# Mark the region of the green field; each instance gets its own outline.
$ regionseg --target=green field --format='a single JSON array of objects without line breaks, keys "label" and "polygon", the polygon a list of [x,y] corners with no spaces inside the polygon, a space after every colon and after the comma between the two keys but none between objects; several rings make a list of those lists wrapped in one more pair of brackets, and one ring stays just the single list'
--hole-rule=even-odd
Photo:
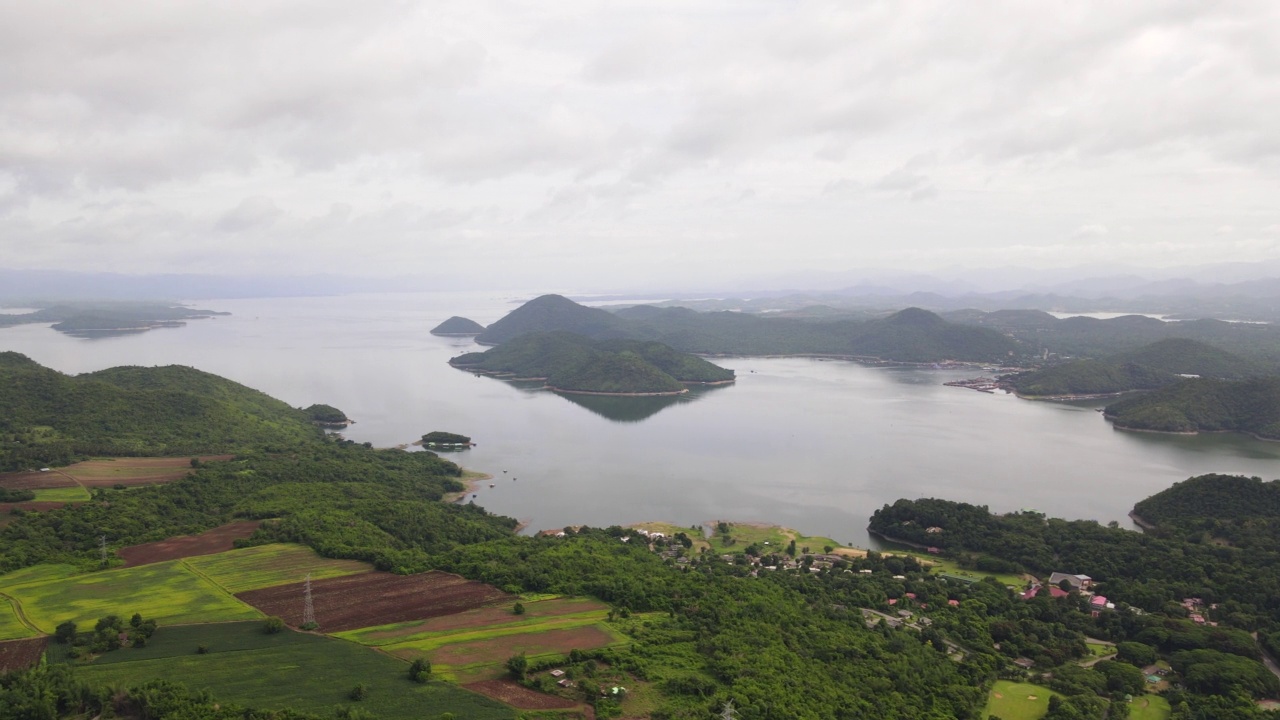
[{"label": "green field", "polygon": [[508,608],[483,608],[438,618],[405,622],[334,633],[334,636],[375,647],[422,642],[428,643],[441,638],[448,638],[447,642],[456,642],[459,636],[489,633],[490,637],[522,632],[538,632],[536,628],[545,625],[545,629],[580,626],[605,621],[609,608],[596,600],[548,596],[540,601],[523,601],[525,613],[517,616]]},{"label": "green field", "polygon": [[309,547],[290,544],[272,544],[233,550],[216,554],[188,558],[183,561],[197,572],[233,594],[258,589],[303,581],[309,573],[313,580],[370,572],[372,565],[358,561],[323,558]]},{"label": "green field", "polygon": [[606,618],[606,610],[548,618],[533,618],[496,625],[452,631],[424,632],[383,640],[369,638],[370,632],[380,628],[368,628],[336,634],[336,636],[376,647],[382,647],[389,652],[408,650],[417,650],[425,653],[449,644],[462,643],[495,638],[590,626],[603,622]]},{"label": "green field", "polygon": [[1146,694],[1133,699],[1129,706],[1130,710],[1129,720],[1168,720],[1171,715],[1171,708],[1167,700],[1162,696],[1151,694]]},{"label": "green field", "polygon": [[58,564],[40,564],[0,575],[0,591],[22,585],[70,578],[85,572],[72,565]]},{"label": "green field", "polygon": [[[715,531],[706,541],[716,554],[735,554],[740,553],[753,543],[760,543],[766,553],[785,551],[791,541],[795,540],[798,554],[807,546],[811,553],[823,553],[826,547],[839,548],[846,547],[833,539],[817,536],[807,536],[791,529],[778,526],[744,523],[727,523],[732,544],[726,544],[724,536]],[[701,531],[684,531],[692,537],[701,538]],[[711,523],[711,530],[716,531],[716,523]]]},{"label": "green field", "polygon": [[[419,684],[407,679],[407,663],[344,640],[288,631],[270,637],[260,632],[260,623],[230,623],[210,626],[161,627],[151,641],[155,648],[118,650],[103,657],[112,659],[77,668],[77,676],[93,684],[115,683],[126,685],[158,677],[182,683],[193,689],[207,689],[219,700],[261,709],[291,709],[330,715],[339,704],[354,707],[386,720],[414,720],[437,717],[451,711],[456,717],[477,720],[510,720],[516,712],[496,702],[443,682]],[[369,689],[366,699],[355,703],[347,695],[358,682]],[[195,654],[195,646],[207,644],[208,654]]]},{"label": "green field", "polygon": [[21,621],[17,615],[11,602],[6,597],[0,597],[0,641],[33,637],[38,634]]},{"label": "green field", "polygon": [[[262,615],[176,561],[169,561],[150,565],[83,574],[63,579],[56,578],[59,572],[65,573],[65,566],[52,568],[49,573],[56,579],[31,582],[10,586],[0,585],[0,589],[16,600],[29,620],[43,631],[51,635],[58,624],[70,620],[82,625],[91,625],[100,617],[111,614],[127,617],[136,612],[163,625],[170,624],[254,619]],[[0,582],[11,580],[22,572],[0,578]],[[26,577],[39,577],[41,573],[33,572]]]},{"label": "green field", "polygon": [[77,485],[72,487],[37,489],[33,491],[35,495],[33,502],[79,502],[91,500],[90,492],[81,486]]},{"label": "green field", "polygon": [[1004,720],[1038,720],[1048,713],[1049,696],[1058,694],[1045,687],[1027,683],[1017,683],[1004,680],[1000,680],[995,683],[981,716],[985,718],[994,715]]},{"label": "green field", "polygon": [[1027,580],[1016,574],[988,572],[963,568],[955,561],[924,553],[908,552],[901,552],[896,550],[885,554],[908,555],[916,558],[924,564],[929,565],[933,574],[944,574],[970,578],[976,581],[989,576],[995,578],[1004,585],[1021,589],[1027,584]]},{"label": "green field", "polygon": [[1116,649],[1114,645],[1086,641],[1091,657],[1105,657],[1116,653]]}]

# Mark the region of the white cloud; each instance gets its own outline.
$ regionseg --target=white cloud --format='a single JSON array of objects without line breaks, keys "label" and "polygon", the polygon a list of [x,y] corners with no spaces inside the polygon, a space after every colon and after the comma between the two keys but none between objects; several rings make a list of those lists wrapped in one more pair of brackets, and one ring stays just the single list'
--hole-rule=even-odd
[{"label": "white cloud", "polygon": [[0,265],[125,270],[199,260],[212,270],[273,269],[285,255],[312,271],[386,272],[388,256],[397,258],[395,272],[470,270],[457,246],[474,248],[510,276],[546,277],[545,285],[635,281],[666,270],[670,257],[689,258],[691,279],[883,263],[917,267],[997,255],[1053,266],[1086,251],[1104,262],[1137,249],[1175,248],[1181,262],[1217,260],[1224,226],[1273,223],[1280,174],[1280,4],[1091,1],[1066,5],[921,2],[883,5],[800,1],[559,3],[263,0],[247,8],[208,1],[178,3],[144,0],[97,14],[70,0],[22,1],[0,5]]}]

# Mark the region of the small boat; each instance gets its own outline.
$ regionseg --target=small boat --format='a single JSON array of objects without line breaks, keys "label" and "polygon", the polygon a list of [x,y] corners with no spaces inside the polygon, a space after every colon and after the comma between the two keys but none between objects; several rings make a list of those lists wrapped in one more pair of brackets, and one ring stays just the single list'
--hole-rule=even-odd
[{"label": "small boat", "polygon": [[491,483],[489,485],[490,489],[491,488],[495,487],[495,484]]}]

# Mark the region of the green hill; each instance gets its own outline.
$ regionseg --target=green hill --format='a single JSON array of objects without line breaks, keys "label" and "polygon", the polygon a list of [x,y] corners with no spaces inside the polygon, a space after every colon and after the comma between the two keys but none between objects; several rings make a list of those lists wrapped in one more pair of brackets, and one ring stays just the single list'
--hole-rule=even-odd
[{"label": "green hill", "polygon": [[598,341],[568,332],[525,334],[486,352],[464,354],[449,361],[452,366],[520,379],[542,379],[552,388],[567,391],[623,394],[640,393],[678,393],[684,390],[683,383],[731,382],[734,373],[699,358],[679,352],[661,343],[629,340]]},{"label": "green hill", "polygon": [[1168,338],[1132,351],[1124,352],[1107,359],[1113,363],[1129,363],[1173,374],[1184,374],[1223,379],[1240,379],[1264,374],[1264,369],[1260,364],[1204,342],[1183,338]]},{"label": "green hill", "polygon": [[476,337],[477,342],[489,345],[497,345],[531,332],[565,331],[592,338],[616,338],[633,336],[628,324],[620,318],[606,311],[583,306],[559,295],[544,295],[526,303],[491,325]]},{"label": "green hill", "polygon": [[1221,431],[1245,432],[1269,439],[1280,439],[1280,377],[1270,376],[1242,381],[1229,381],[1204,378],[1185,380],[1150,393],[1123,399],[1106,407],[1106,415],[1118,428],[1187,433]]},{"label": "green hill", "polygon": [[1188,479],[1137,503],[1133,512],[1149,524],[1157,526],[1186,526],[1206,520],[1241,522],[1256,518],[1269,518],[1280,519],[1280,480],[1264,481],[1260,478],[1249,478],[1241,476],[1212,474]]},{"label": "green hill", "polygon": [[855,324],[850,346],[853,353],[906,362],[935,362],[945,360],[984,362],[1008,361],[1017,351],[1017,343],[994,330],[950,323],[934,313],[918,308],[907,308],[886,318]]},{"label": "green hill", "polygon": [[465,336],[478,335],[484,332],[485,328],[478,323],[465,317],[453,316],[432,329],[430,333],[434,335],[449,336]]},{"label": "green hill", "polygon": [[0,448],[0,469],[9,470],[52,464],[64,464],[76,457],[95,455],[183,455],[268,449],[316,441],[322,435],[306,414],[264,394],[215,375],[180,366],[156,368],[120,367],[72,377],[7,355],[0,367],[0,436],[7,440]]},{"label": "green hill", "polygon": [[1042,397],[1116,394],[1133,390],[1146,390],[1159,388],[1176,382],[1178,378],[1173,374],[1148,368],[1132,363],[1116,364],[1098,360],[1078,360],[1036,371],[1019,374],[1011,380],[1019,396]]}]

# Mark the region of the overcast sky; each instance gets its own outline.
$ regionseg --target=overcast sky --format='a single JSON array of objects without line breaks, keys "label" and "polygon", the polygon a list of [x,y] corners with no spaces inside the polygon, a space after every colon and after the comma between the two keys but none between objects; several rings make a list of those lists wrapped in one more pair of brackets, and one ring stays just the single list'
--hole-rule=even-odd
[{"label": "overcast sky", "polygon": [[900,2],[504,2],[255,1],[242,2],[0,0],[0,267],[135,272],[425,274],[488,286],[601,288],[688,285],[870,266],[927,270],[956,265],[1186,264],[1280,259],[1280,2]]}]

